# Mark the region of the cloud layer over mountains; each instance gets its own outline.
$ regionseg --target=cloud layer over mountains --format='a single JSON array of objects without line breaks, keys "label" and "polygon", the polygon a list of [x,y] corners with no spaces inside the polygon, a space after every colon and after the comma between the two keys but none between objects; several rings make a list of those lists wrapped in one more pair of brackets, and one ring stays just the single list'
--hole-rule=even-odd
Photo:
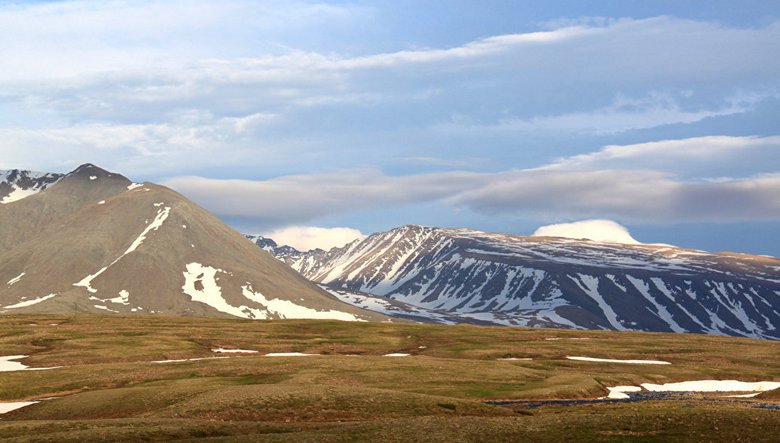
[{"label": "cloud layer over mountains", "polygon": [[[606,216],[643,223],[708,222],[729,222],[749,220],[775,220],[780,218],[780,175],[768,171],[777,170],[780,137],[706,137],[622,146],[609,146],[597,152],[561,159],[539,168],[488,173],[458,171],[399,176],[389,176],[375,170],[304,176],[288,176],[259,181],[239,180],[219,180],[196,177],[182,177],[169,180],[166,184],[185,193],[218,213],[230,216],[263,219],[272,224],[307,222],[336,213],[392,205],[436,201],[455,207],[465,207],[487,215],[507,213],[542,219],[549,215],[569,217]],[[719,176],[728,162],[734,171],[740,171],[746,176],[734,178]],[[753,157],[767,160],[752,163]],[[687,163],[695,165],[684,171]]]},{"label": "cloud layer over mountains", "polygon": [[776,126],[780,113],[780,6],[751,0],[700,7],[644,5],[637,9],[572,2],[529,9],[514,2],[460,3],[456,9],[447,2],[374,2],[207,0],[65,2],[0,3],[0,40],[7,42],[0,55],[10,69],[0,70],[0,168],[64,172],[88,161],[135,177],[169,184],[240,227],[259,232],[299,225],[352,226],[366,232],[411,222],[458,225],[493,231],[586,218],[612,218],[635,225],[672,225],[682,223],[780,223],[779,138]]}]

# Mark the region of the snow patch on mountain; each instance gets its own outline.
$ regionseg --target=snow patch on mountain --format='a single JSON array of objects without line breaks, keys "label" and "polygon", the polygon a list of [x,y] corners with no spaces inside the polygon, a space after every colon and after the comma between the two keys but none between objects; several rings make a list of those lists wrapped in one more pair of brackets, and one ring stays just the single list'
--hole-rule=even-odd
[{"label": "snow patch on mountain", "polygon": [[183,274],[185,279],[182,289],[183,293],[190,296],[193,301],[203,303],[221,312],[238,317],[244,318],[263,319],[267,319],[267,312],[264,310],[253,308],[244,305],[238,306],[234,306],[228,303],[222,295],[222,290],[217,281],[217,273],[225,273],[224,270],[194,262],[186,265],[186,269]]},{"label": "snow patch on mountain", "polygon": [[[171,207],[165,207],[158,210],[156,217],[134,241],[128,248],[123,255],[123,256],[128,254],[134,251],[142,244],[149,232],[158,230],[163,224],[170,214]],[[156,203],[155,206],[159,206]]]},{"label": "snow patch on mountain", "polygon": [[20,302],[12,305],[4,306],[4,309],[14,309],[27,307],[43,302],[52,298],[58,295],[53,293],[45,296],[29,300],[24,301],[20,301]]},{"label": "snow patch on mountain", "polygon": [[242,287],[242,294],[248,299],[265,306],[268,311],[284,319],[326,319],[346,321],[362,321],[353,314],[334,310],[320,311],[299,305],[289,300],[275,299],[268,299],[259,292],[254,291],[250,285],[246,285]]},{"label": "snow patch on mountain", "polygon": [[8,281],[6,285],[11,286],[20,281],[25,274],[27,273],[23,272],[22,273]]},{"label": "snow patch on mountain", "polygon": [[57,183],[64,176],[61,174],[47,173],[24,170],[0,170],[0,204],[7,204],[18,201],[35,194]]},{"label": "snow patch on mountain", "polygon": [[136,239],[131,244],[124,253],[111,262],[109,265],[105,266],[95,273],[85,277],[80,281],[73,284],[73,286],[86,288],[89,293],[97,293],[97,290],[91,286],[92,281],[129,254],[135,251],[138,247],[142,245],[148,234],[152,231],[158,230],[163,224],[170,214],[171,209],[169,206],[158,210],[154,220],[149,224],[146,227]]}]

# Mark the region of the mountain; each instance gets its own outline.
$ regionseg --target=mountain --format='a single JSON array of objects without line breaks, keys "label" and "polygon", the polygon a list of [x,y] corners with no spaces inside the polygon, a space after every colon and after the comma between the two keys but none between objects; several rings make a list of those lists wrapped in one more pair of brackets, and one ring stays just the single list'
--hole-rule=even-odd
[{"label": "mountain", "polygon": [[270,318],[320,318],[350,320],[384,320],[384,316],[362,310],[341,302],[248,241],[214,216],[170,189],[150,183],[140,184],[87,163],[59,179],[56,183],[39,192],[0,207],[0,312],[13,313],[31,312],[68,313],[72,312],[221,316],[261,319]]},{"label": "mountain", "polygon": [[710,253],[664,245],[627,245],[548,237],[533,237],[409,225],[386,232],[377,233],[339,248],[301,252],[267,242],[264,247],[309,279],[335,290],[379,296],[423,309],[433,310],[493,324],[592,329],[688,332],[780,339],[780,259],[731,253]]},{"label": "mountain", "polygon": [[62,174],[37,172],[25,170],[13,169],[15,170],[0,170],[0,204],[7,204],[16,201],[43,190],[59,181],[63,176]]}]

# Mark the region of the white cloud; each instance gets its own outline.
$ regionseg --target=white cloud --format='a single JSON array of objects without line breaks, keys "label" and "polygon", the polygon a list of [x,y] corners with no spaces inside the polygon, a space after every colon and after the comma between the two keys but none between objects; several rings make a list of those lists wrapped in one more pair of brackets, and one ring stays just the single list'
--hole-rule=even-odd
[{"label": "white cloud", "polygon": [[484,186],[455,195],[450,200],[451,204],[465,206],[484,214],[510,214],[535,217],[607,217],[646,224],[696,222],[729,222],[753,220],[780,220],[780,175],[771,175],[740,179],[726,179],[715,181],[691,181],[679,180],[662,172],[635,170],[602,170],[597,171],[522,171],[512,174],[510,178],[492,181]]},{"label": "white cloud", "polygon": [[[173,171],[194,163],[217,165],[236,164],[253,159],[262,153],[266,159],[273,159],[278,152],[270,148],[261,153],[255,146],[257,132],[274,124],[276,120],[276,115],[258,113],[240,117],[230,117],[218,118],[210,114],[182,113],[176,120],[164,123],[136,124],[114,124],[98,123],[43,129],[0,128],[0,138],[4,140],[4,146],[0,148],[1,157],[0,166],[10,169],[30,164],[30,158],[34,156],[37,169],[63,172],[77,165],[88,162],[129,174],[143,174],[159,171],[161,167]],[[215,150],[221,151],[219,156],[214,155]]]},{"label": "white cloud", "polygon": [[[403,147],[417,133],[431,137],[431,146],[450,146],[453,134],[484,140],[485,133],[507,138],[492,142],[515,148],[517,132],[542,133],[565,131],[605,134],[677,123],[688,123],[745,112],[776,96],[780,74],[780,21],[755,29],[731,28],[716,24],[665,18],[588,22],[549,31],[494,36],[444,48],[403,49],[367,54],[321,48],[310,42],[322,40],[343,49],[331,35],[356,35],[375,18],[369,9],[347,4],[336,6],[299,2],[178,0],[169,2],[58,2],[54,4],[0,7],[0,41],[15,42],[0,48],[0,58],[13,69],[0,70],[0,117],[33,116],[24,126],[38,129],[78,130],[99,123],[104,126],[167,125],[198,132],[199,122],[178,122],[179,115],[212,113],[214,120],[272,114],[275,130],[261,135],[246,133],[258,147],[286,144],[291,137],[318,141],[318,150],[340,149],[340,159],[364,165],[366,139]],[[174,144],[162,143],[160,149],[170,148],[172,160],[190,160],[191,169],[209,167],[208,162],[194,162]],[[447,157],[445,148],[432,148],[424,157]],[[26,145],[4,143],[4,150],[25,151]],[[29,153],[24,159],[39,170],[37,155]],[[364,139],[344,141],[345,135],[368,133]],[[219,127],[214,135],[230,137],[231,128]],[[77,148],[63,147],[62,157]],[[227,143],[220,150],[233,150]]]},{"label": "white cloud", "polygon": [[[483,214],[559,219],[563,217],[607,217],[644,223],[780,219],[778,137],[702,137],[607,147],[530,170],[541,159],[558,154],[542,142],[552,136],[568,137],[555,145],[575,153],[605,134],[623,133],[621,140],[646,140],[662,125],[700,123],[690,133],[701,134],[708,118],[737,118],[739,113],[756,112],[757,133],[774,133],[774,117],[759,110],[777,106],[780,80],[780,20],[750,28],[672,18],[561,21],[542,32],[500,35],[448,45],[410,49],[402,44],[380,42],[372,30],[383,22],[372,9],[347,2],[330,5],[303,1],[195,0],[147,1],[113,0],[0,5],[0,57],[10,69],[0,70],[0,167],[65,171],[82,162],[93,162],[129,175],[176,177],[166,183],[222,216],[257,220],[259,228],[307,224],[329,216],[362,210],[434,202]],[[226,175],[273,178],[262,180],[222,180],[184,175]],[[409,173],[444,168],[487,172]],[[475,156],[493,159],[492,165],[469,160]]]},{"label": "white cloud", "polygon": [[396,177],[384,175],[375,170],[364,170],[305,176],[286,176],[265,180],[222,180],[197,177],[175,177],[163,183],[222,216],[250,218],[268,225],[285,225],[310,221],[329,215],[360,210],[375,207],[441,200],[457,192],[473,187],[487,179],[485,175],[466,172],[457,172]]},{"label": "white cloud", "polygon": [[251,49],[281,52],[279,44],[283,41],[302,44],[314,36],[312,32],[337,29],[353,22],[365,23],[371,16],[369,9],[351,5],[332,5],[299,1],[267,0],[224,0],[217,2],[206,0],[182,0],[150,1],[114,0],[96,2],[76,0],[33,4],[0,5],[0,41],[13,42],[0,48],[0,55],[16,69],[1,71],[0,80],[61,79],[81,77],[99,72],[162,72],[183,69],[188,62],[213,57],[244,57],[252,54]]},{"label": "white cloud", "polygon": [[528,217],[539,219],[567,217],[609,217],[646,224],[692,222],[723,222],[780,219],[780,175],[768,175],[741,179],[703,180],[689,181],[679,180],[663,172],[643,170],[556,171],[539,170],[523,170],[480,174],[463,172],[435,173],[399,177],[387,176],[375,171],[370,172],[301,176],[286,176],[262,181],[205,179],[197,177],[174,178],[164,183],[222,216],[247,218],[266,225],[279,226],[311,221],[333,215],[380,207],[399,206],[423,202],[441,202],[455,208],[467,208],[484,215],[504,215]]},{"label": "white cloud", "polygon": [[563,158],[541,168],[539,170],[585,170],[608,169],[654,169],[693,177],[746,176],[764,173],[772,173],[780,170],[780,137],[732,136],[707,136],[682,139],[656,141],[623,146],[614,145],[606,146],[595,152]]},{"label": "white cloud", "polygon": [[723,103],[711,108],[683,109],[680,102],[686,100],[683,96],[675,97],[670,94],[653,92],[642,98],[634,99],[619,95],[614,98],[612,103],[605,107],[593,110],[555,115],[538,116],[526,119],[512,118],[486,125],[467,122],[453,121],[439,125],[436,130],[447,132],[479,132],[484,133],[507,132],[547,132],[551,133],[563,131],[574,133],[605,135],[674,124],[686,124],[698,122],[707,118],[745,113],[754,109],[756,105],[775,94],[754,95],[748,98],[726,97]]},{"label": "white cloud", "polygon": [[353,228],[343,227],[336,227],[330,228],[310,226],[289,226],[260,234],[265,237],[270,238],[280,245],[289,245],[301,251],[306,251],[317,248],[327,250],[336,247],[341,247],[357,239],[362,239],[366,237],[358,230]]},{"label": "white cloud", "polygon": [[569,223],[556,224],[539,227],[532,236],[553,237],[560,237],[576,239],[588,239],[599,242],[630,244],[641,244],[637,240],[632,237],[627,228],[611,220],[597,219],[592,220],[586,220]]}]

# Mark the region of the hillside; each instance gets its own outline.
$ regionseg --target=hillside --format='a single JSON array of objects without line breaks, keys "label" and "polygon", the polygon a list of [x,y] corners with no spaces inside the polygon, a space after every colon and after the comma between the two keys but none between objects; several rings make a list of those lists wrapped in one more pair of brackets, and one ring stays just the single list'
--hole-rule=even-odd
[{"label": "hillside", "polygon": [[183,315],[196,316],[228,316],[259,319],[288,318],[323,318],[347,320],[377,320],[385,317],[342,303],[253,245],[217,218],[170,189],[149,183],[137,184],[120,175],[105,171],[93,165],[83,165],[43,191],[0,207],[0,312],[70,312]]}]

